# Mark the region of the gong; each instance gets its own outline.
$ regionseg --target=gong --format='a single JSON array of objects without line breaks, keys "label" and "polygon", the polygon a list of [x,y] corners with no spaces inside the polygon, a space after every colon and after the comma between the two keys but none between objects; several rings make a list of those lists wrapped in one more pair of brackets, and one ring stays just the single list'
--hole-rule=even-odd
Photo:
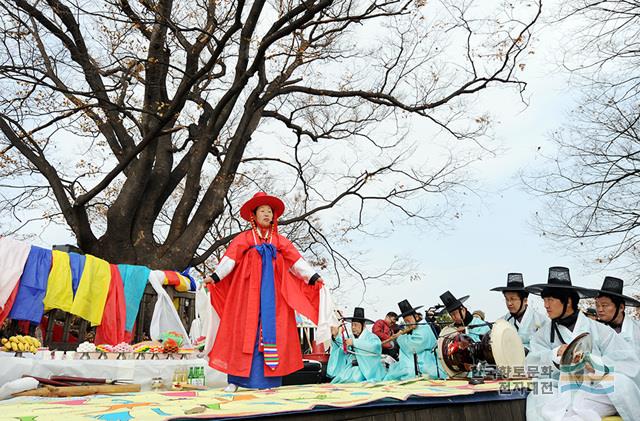
[{"label": "gong", "polygon": [[580,364],[584,360],[586,356],[592,352],[593,345],[591,336],[588,332],[584,332],[573,339],[566,349],[561,358],[561,365],[568,366]]}]

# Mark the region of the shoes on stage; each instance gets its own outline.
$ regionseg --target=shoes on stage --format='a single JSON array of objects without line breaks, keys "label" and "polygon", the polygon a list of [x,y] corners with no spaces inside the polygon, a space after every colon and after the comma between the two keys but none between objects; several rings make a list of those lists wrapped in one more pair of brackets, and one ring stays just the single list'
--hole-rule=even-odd
[{"label": "shoes on stage", "polygon": [[238,390],[238,386],[234,384],[230,383],[224,388],[224,392],[230,393],[234,393]]}]

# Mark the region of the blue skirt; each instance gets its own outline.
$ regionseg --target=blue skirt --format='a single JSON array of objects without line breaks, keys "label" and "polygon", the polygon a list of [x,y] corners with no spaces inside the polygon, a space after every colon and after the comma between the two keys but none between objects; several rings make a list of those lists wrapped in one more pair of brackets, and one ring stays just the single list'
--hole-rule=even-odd
[{"label": "blue skirt", "polygon": [[250,373],[249,377],[243,377],[232,375],[228,375],[228,383],[236,385],[240,387],[255,389],[266,389],[278,387],[282,385],[282,377],[280,376],[268,377],[264,375],[265,366],[263,353],[259,351],[259,335],[260,327],[258,327],[254,348]]}]

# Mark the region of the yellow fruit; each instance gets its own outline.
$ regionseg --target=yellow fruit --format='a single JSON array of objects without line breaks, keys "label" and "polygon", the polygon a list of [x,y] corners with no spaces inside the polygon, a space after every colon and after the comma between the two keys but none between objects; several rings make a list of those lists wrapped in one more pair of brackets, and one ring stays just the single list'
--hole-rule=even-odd
[{"label": "yellow fruit", "polygon": [[17,346],[19,351],[25,351],[25,345],[22,343],[18,343]]},{"label": "yellow fruit", "polygon": [[8,342],[4,344],[4,348],[8,351],[12,350],[11,349],[11,344],[12,343]]},{"label": "yellow fruit", "polygon": [[14,342],[11,342],[11,347],[14,352],[17,352],[18,350],[18,344]]},{"label": "yellow fruit", "polygon": [[17,339],[16,336],[13,336],[9,338],[10,341],[14,343],[17,343]]},{"label": "yellow fruit", "polygon": [[20,342],[23,338],[23,335],[17,335],[16,337]]},{"label": "yellow fruit", "polygon": [[7,338],[3,338],[2,337],[1,342],[3,345],[7,343],[8,341],[8,339]]},{"label": "yellow fruit", "polygon": [[37,352],[37,348],[36,347],[32,345],[30,348],[30,352],[35,354]]}]

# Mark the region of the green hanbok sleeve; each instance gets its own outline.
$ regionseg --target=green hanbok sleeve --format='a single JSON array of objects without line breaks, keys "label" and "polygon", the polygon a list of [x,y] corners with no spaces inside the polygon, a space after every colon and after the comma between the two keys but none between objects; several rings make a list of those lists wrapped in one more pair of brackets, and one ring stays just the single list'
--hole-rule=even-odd
[{"label": "green hanbok sleeve", "polygon": [[386,373],[382,362],[381,345],[380,338],[365,329],[359,338],[354,339],[354,347],[359,367],[364,377],[368,381],[381,381],[384,377]]},{"label": "green hanbok sleeve", "polygon": [[333,338],[331,347],[329,360],[327,364],[327,376],[333,378],[337,377],[343,371],[347,364],[347,354],[344,353],[342,346],[342,338],[338,336]]},{"label": "green hanbok sleeve", "polygon": [[427,326],[419,326],[409,334],[400,335],[397,339],[397,342],[401,349],[408,354],[420,353],[427,349],[432,349],[435,345],[435,338],[431,329],[427,327],[430,330],[422,329]]},{"label": "green hanbok sleeve", "polygon": [[478,327],[467,328],[467,335],[471,337],[476,341],[480,341],[482,335],[487,334],[491,330],[489,326],[480,318],[474,317],[472,321],[469,326],[476,326]]}]

